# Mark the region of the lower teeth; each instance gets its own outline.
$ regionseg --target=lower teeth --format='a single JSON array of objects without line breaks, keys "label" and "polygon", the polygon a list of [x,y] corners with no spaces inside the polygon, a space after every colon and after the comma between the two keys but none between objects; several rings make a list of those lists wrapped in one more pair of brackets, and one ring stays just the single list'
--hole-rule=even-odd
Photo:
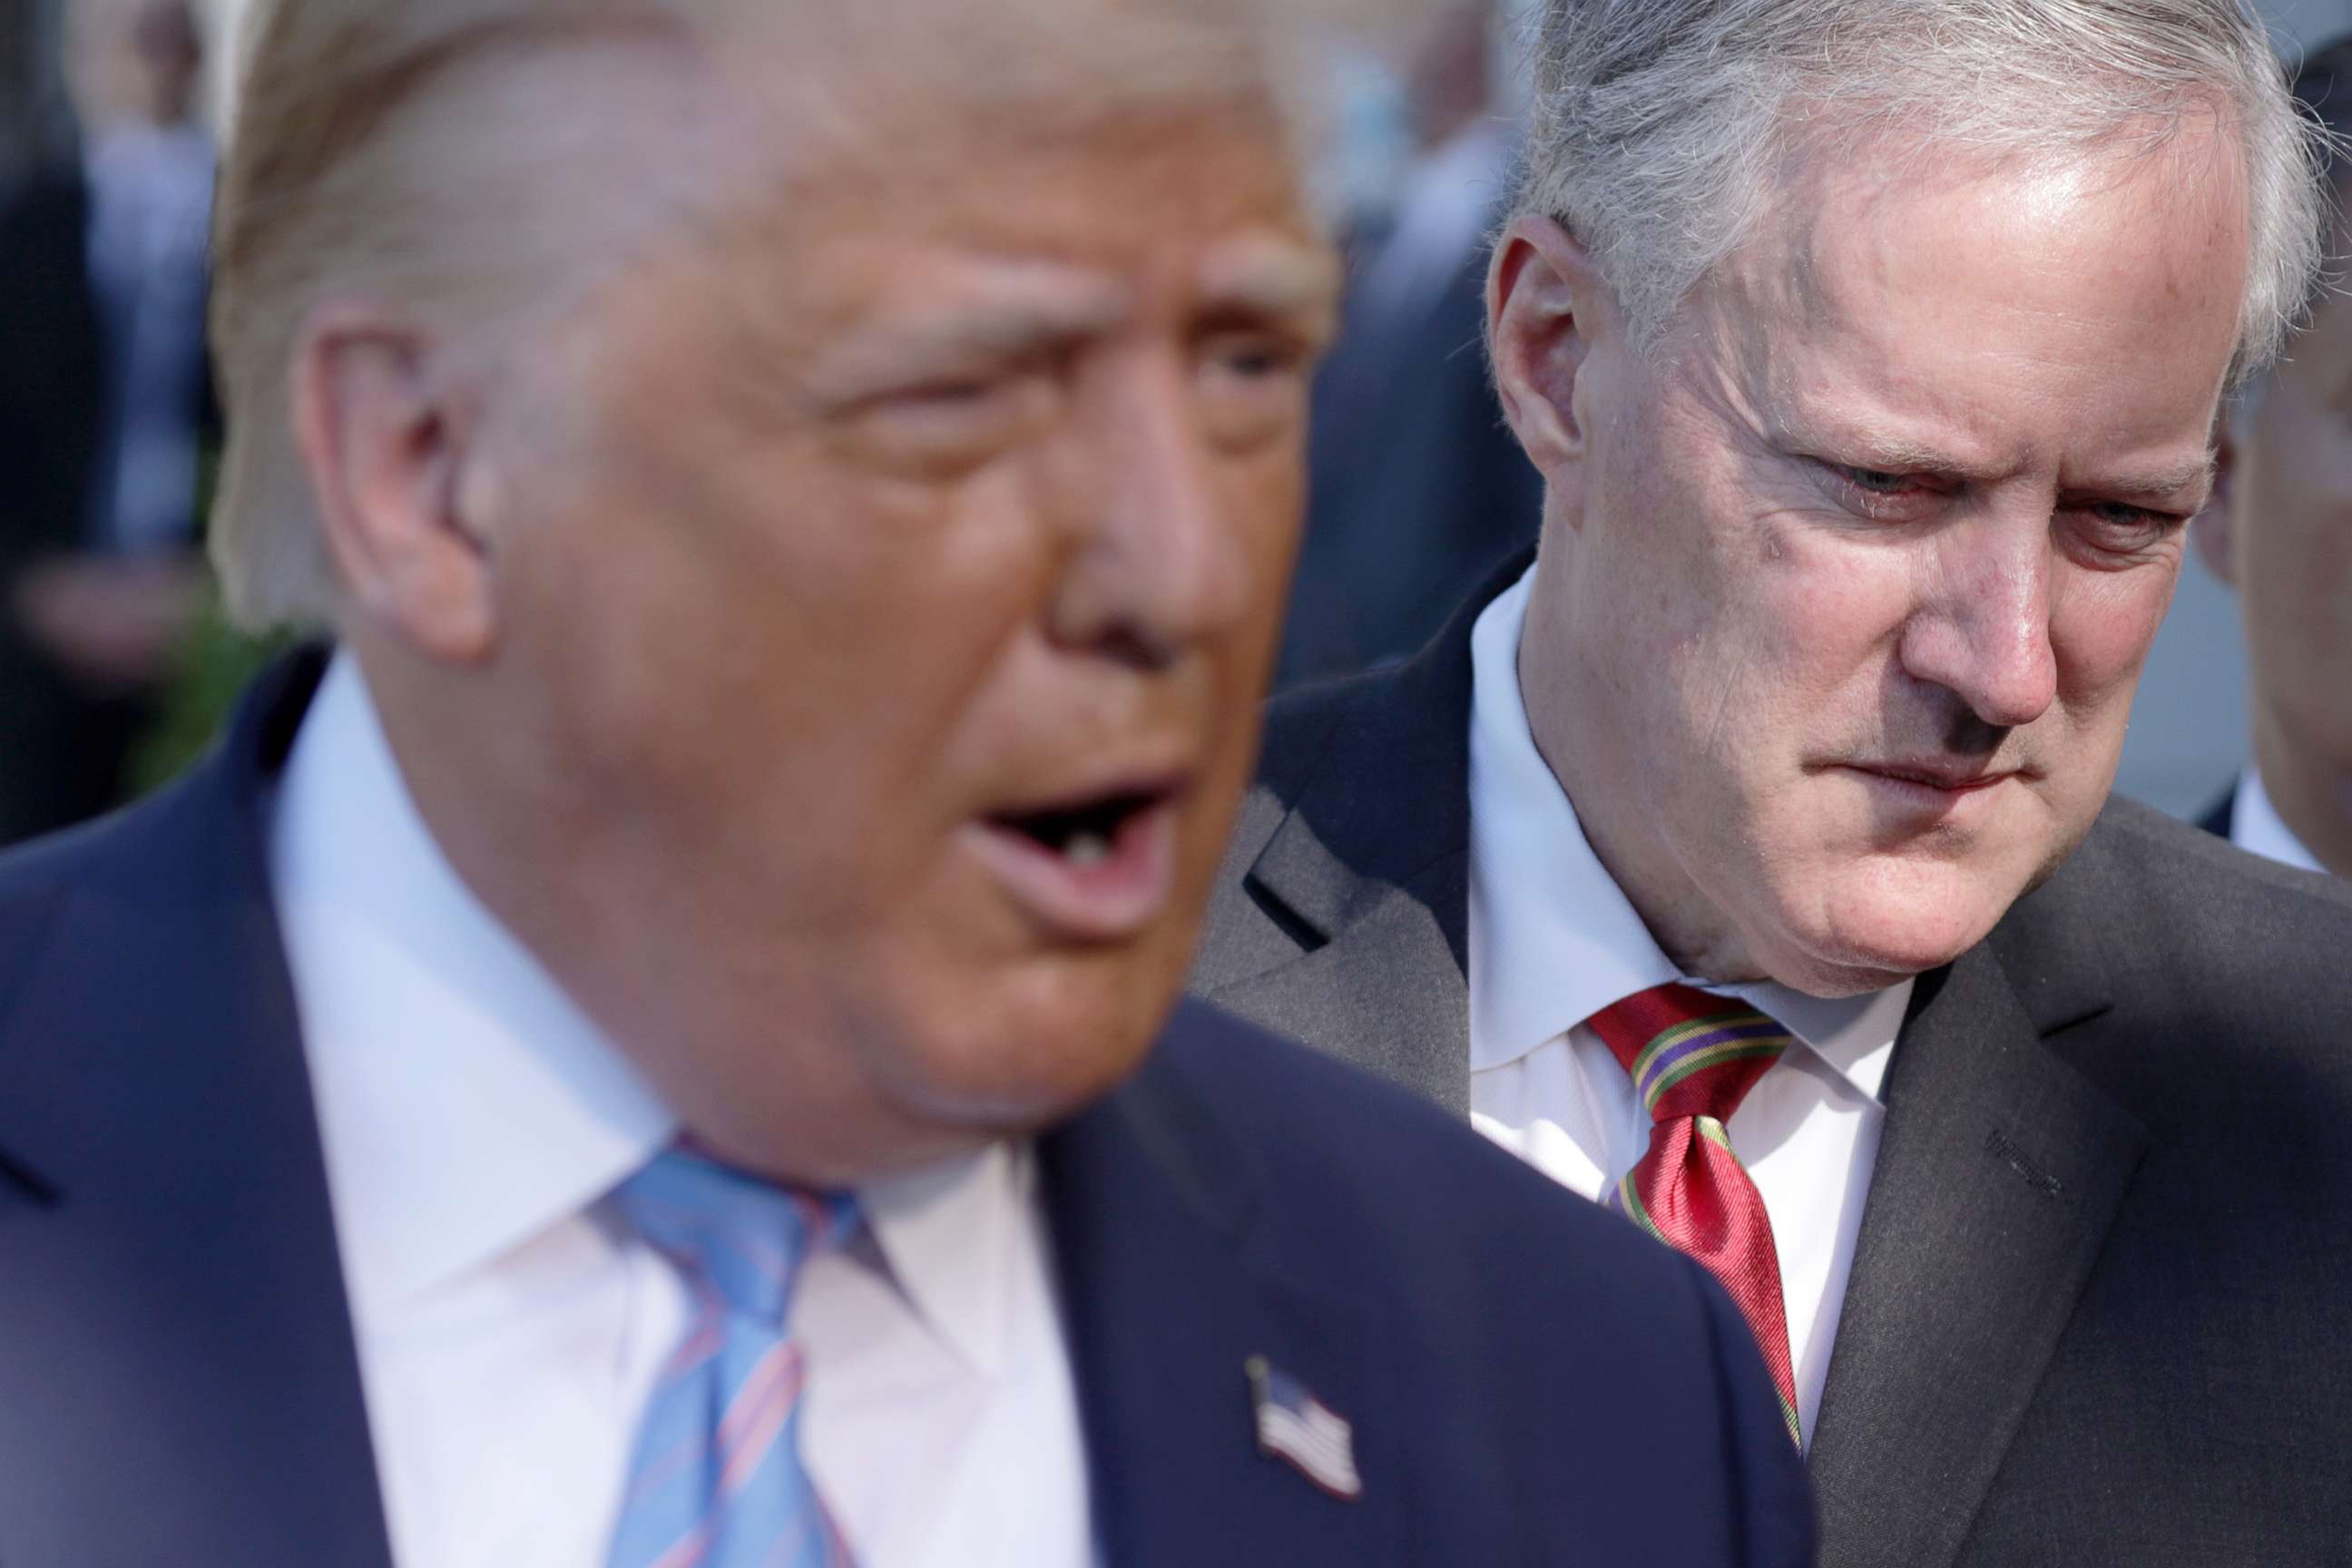
[{"label": "lower teeth", "polygon": [[1075,865],[1092,866],[1108,859],[1111,851],[1111,844],[1107,837],[1097,833],[1087,832],[1075,836],[1068,842],[1064,851],[1065,857]]}]

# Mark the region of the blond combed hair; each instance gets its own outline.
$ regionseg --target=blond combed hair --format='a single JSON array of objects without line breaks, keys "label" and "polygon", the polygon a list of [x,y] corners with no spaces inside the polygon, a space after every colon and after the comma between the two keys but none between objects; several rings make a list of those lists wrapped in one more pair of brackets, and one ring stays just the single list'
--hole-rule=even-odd
[{"label": "blond combed hair", "polygon": [[[809,26],[808,60],[788,89],[811,100],[811,122],[854,141],[857,104],[824,100],[843,49],[887,72],[929,60],[939,79],[1009,104],[1024,94],[1057,109],[1091,95],[1111,108],[1209,90],[1263,94],[1294,133],[1309,121],[1290,33],[1269,26],[1260,0],[258,0],[242,67],[236,132],[224,160],[215,240],[214,339],[230,433],[213,517],[212,551],[231,616],[247,627],[332,622],[339,599],[292,427],[289,378],[306,323],[322,301],[350,294],[395,302],[440,332],[475,339],[521,309],[544,307],[556,268],[572,266],[560,236],[530,236],[530,205],[483,198],[484,182],[505,178],[508,195],[533,188],[515,169],[510,140],[452,109],[468,86],[495,105],[496,68],[533,50],[566,41],[665,41],[693,48],[699,30],[734,15]],[[572,166],[562,177],[593,180],[608,172]]]}]

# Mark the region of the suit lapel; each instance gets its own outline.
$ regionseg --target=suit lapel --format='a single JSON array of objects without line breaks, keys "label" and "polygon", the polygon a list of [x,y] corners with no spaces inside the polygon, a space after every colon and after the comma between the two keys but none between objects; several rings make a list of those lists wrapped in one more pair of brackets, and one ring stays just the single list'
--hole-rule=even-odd
[{"label": "suit lapel", "polygon": [[2079,975],[2035,978],[2032,1013],[2020,1000],[1993,942],[1922,981],[1885,1089],[1887,1113],[1811,1458],[1820,1500],[1823,1568],[1895,1563],[1941,1568],[1958,1552],[2085,1284],[2147,1143],[2141,1124],[2044,1047],[2042,1037],[2101,1009],[2095,990]]},{"label": "suit lapel", "polygon": [[1272,971],[1223,989],[1209,998],[1269,1027],[1388,1079],[1465,1117],[1468,1112],[1469,1037],[1466,969],[1466,850],[1450,852],[1402,886],[1356,876],[1337,860],[1304,878],[1296,868],[1307,822],[1294,814],[1268,853],[1283,852],[1293,863],[1271,873],[1253,873],[1288,892],[1318,885],[1341,889],[1334,902],[1346,910],[1322,945]]},{"label": "suit lapel", "polygon": [[1293,743],[1315,745],[1318,752],[1287,811],[1244,876],[1244,889],[1297,936],[1298,956],[1216,989],[1208,998],[1466,1114],[1468,1073],[1467,910],[1470,816],[1467,743],[1473,702],[1472,631],[1486,605],[1526,573],[1532,551],[1507,561],[1421,657],[1393,672],[1366,679],[1324,734]]},{"label": "suit lapel", "polygon": [[314,661],[281,674],[241,721],[227,749],[161,803],[116,826],[112,842],[49,910],[41,956],[0,1011],[0,1563],[88,1568],[137,1561],[228,1568],[228,1564],[310,1563],[388,1568],[389,1555],[305,1061],[264,867],[257,810],[265,750],[289,736],[318,674]]},{"label": "suit lapel", "polygon": [[[1130,1568],[1190,1568],[1211,1563],[1345,1563],[1374,1568],[1395,1563],[1404,1489],[1382,1345],[1360,1305],[1285,1276],[1281,1258],[1260,1256],[1252,1240],[1258,1180],[1246,1156],[1173,1075],[1156,1064],[1109,1099],[1040,1144],[1046,1198],[1090,1457],[1097,1529],[1106,1560]],[[1363,1495],[1349,1501],[1328,1495],[1286,1461],[1258,1450],[1248,1363],[1263,1357],[1350,1423]]]}]

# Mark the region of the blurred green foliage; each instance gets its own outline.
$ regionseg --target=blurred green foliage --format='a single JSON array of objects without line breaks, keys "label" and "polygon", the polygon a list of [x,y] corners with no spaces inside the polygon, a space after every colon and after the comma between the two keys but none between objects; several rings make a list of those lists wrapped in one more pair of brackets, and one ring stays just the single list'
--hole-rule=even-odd
[{"label": "blurred green foliage", "polygon": [[262,668],[299,640],[290,632],[258,639],[236,630],[225,616],[216,591],[211,589],[173,660],[173,670],[159,699],[156,721],[132,759],[131,784],[134,795],[145,795],[179,774],[208,748],[230,715],[243,689]]}]

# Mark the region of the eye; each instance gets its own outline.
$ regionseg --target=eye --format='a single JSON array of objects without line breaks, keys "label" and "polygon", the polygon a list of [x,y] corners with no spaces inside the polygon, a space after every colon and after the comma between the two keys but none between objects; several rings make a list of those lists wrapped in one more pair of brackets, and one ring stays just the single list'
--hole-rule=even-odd
[{"label": "eye", "polygon": [[1001,384],[977,377],[963,380],[949,381],[913,389],[899,395],[895,401],[908,406],[927,406],[936,409],[950,409],[980,403],[1001,389]]},{"label": "eye", "polygon": [[2132,555],[2151,550],[2183,527],[2189,520],[2184,516],[2117,502],[2085,502],[2070,509],[2090,521],[2094,545],[2115,555]]},{"label": "eye", "polygon": [[1303,422],[1314,356],[1305,345],[1276,332],[1229,331],[1209,337],[1200,349],[1198,377],[1200,395],[1212,435],[1229,446],[1246,447],[1275,439]]},{"label": "eye", "polygon": [[1909,484],[1905,476],[1885,471],[1836,465],[1837,469],[1847,480],[1857,488],[1874,495],[1891,496],[1901,494]]},{"label": "eye", "polygon": [[1816,459],[1828,489],[1841,507],[1869,521],[1892,523],[1911,521],[1926,516],[1943,493],[1938,487],[1914,475]]},{"label": "eye", "polygon": [[1246,378],[1256,379],[1282,374],[1295,368],[1298,363],[1298,355],[1281,343],[1270,341],[1238,342],[1223,352],[1223,360],[1225,367],[1231,374]]},{"label": "eye", "polygon": [[1019,373],[997,376],[959,375],[914,385],[876,398],[860,412],[854,423],[857,439],[870,456],[884,466],[929,478],[951,478],[976,468],[1019,444],[1052,416],[1057,398],[1056,382],[1051,374]]}]

